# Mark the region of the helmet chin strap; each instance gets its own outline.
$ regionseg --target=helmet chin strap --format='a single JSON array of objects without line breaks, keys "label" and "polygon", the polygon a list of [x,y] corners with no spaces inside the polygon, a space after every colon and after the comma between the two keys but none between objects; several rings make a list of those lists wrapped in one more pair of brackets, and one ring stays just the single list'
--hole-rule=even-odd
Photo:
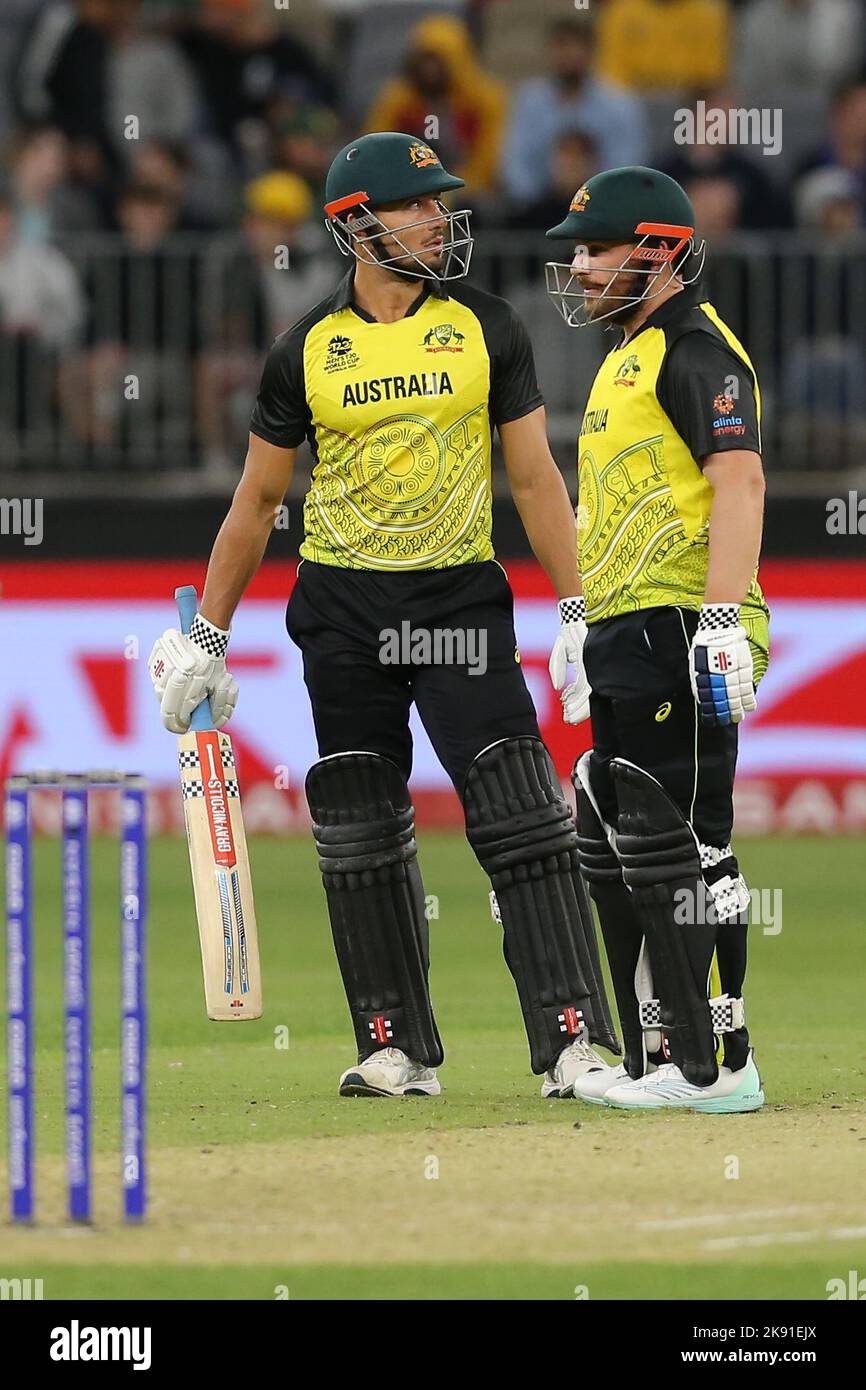
[{"label": "helmet chin strap", "polygon": [[[369,250],[374,260],[367,263],[371,265],[375,262],[382,270],[409,280],[413,284],[427,278],[422,272],[410,267],[404,270],[398,269],[388,264],[388,260],[401,259],[415,260],[414,255],[406,249],[392,231],[388,233],[405,254],[398,257],[390,257],[385,254],[384,240],[386,233],[370,238],[363,243],[364,249]],[[359,262],[363,263],[363,258],[358,257]]]},{"label": "helmet chin strap", "polygon": [[[620,325],[626,325],[647,301],[660,296],[677,277],[672,267],[668,265],[659,267],[654,273],[650,272],[642,289],[638,294],[626,298],[620,310],[614,311],[623,315]],[[625,271],[617,271],[609,280],[607,289],[616,279],[618,274],[634,273],[627,267]],[[666,268],[669,276],[664,283],[659,284],[659,278]],[[618,320],[612,317],[609,326],[616,326]],[[606,291],[603,291],[599,299],[603,299]]]},{"label": "helmet chin strap", "polygon": [[[417,253],[411,251],[399,237],[395,229],[386,228],[379,234],[366,237],[359,244],[372,255],[376,263],[384,270],[415,283],[425,279],[436,279],[435,272],[427,269]],[[398,249],[396,253],[388,253],[384,244],[387,235]],[[393,262],[408,262],[405,267]],[[363,261],[363,257],[358,256],[359,260]]]}]

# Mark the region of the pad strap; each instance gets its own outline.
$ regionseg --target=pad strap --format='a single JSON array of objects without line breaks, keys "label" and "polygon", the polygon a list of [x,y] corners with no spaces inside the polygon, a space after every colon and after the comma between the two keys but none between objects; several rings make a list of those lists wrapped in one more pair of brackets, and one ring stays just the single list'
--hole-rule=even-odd
[{"label": "pad strap", "polygon": [[[744,1000],[724,995],[709,998],[711,1020],[714,1034],[719,1035],[734,1031],[745,1026],[745,1015]],[[662,1025],[662,1014],[660,1000],[650,999],[639,1002],[639,1014],[641,1026],[645,1031],[659,1029]]]}]

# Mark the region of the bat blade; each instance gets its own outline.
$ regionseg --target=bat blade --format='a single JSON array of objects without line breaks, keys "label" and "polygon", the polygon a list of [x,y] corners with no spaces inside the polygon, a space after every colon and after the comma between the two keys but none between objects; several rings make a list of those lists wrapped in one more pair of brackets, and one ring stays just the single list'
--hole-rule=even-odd
[{"label": "bat blade", "polygon": [[[214,1020],[254,1019],[262,1016],[262,984],[255,912],[247,846],[231,737],[214,729],[209,699],[205,699],[192,714],[189,732],[177,738],[182,795],[200,941],[207,1015]],[[185,585],[175,591],[183,633],[188,633],[197,610],[196,589]]]},{"label": "bat blade", "polygon": [[231,741],[228,735],[214,729],[190,732],[178,738],[181,786],[200,941],[207,1015],[214,1020],[254,1019],[262,1016],[262,986],[256,920],[247,846]]}]

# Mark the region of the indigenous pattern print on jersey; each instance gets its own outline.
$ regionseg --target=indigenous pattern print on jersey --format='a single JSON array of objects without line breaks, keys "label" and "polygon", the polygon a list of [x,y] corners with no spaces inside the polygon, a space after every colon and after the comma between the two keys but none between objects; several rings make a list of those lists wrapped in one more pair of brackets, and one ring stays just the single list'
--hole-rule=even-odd
[{"label": "indigenous pattern print on jersey", "polygon": [[335,293],[276,341],[267,360],[250,430],[279,447],[296,447],[307,437],[315,457],[311,482],[305,502],[305,536],[299,554],[315,562],[349,568],[395,570],[435,569],[492,559],[490,470],[492,427],[523,416],[541,404],[529,339],[507,302],[466,285],[427,287],[404,318],[394,323],[377,323],[353,303],[353,275],[351,271]]},{"label": "indigenous pattern print on jersey", "polygon": [[[578,464],[578,557],[589,623],[644,608],[673,605],[699,610],[704,597],[708,564],[708,526],[713,492],[700,467],[708,454],[735,449],[760,451],[760,396],[755,370],[741,344],[697,289],[683,291],[661,306],[625,345],[610,352],[601,365],[590,392],[580,434]],[[740,616],[753,646],[757,676],[767,668],[768,611],[755,573]]]}]

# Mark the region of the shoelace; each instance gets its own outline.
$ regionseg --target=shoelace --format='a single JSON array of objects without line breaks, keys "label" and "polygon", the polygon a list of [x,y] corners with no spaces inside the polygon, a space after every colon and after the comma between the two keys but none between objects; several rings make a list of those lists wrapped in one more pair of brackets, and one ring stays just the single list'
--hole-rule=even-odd
[{"label": "shoelace", "polygon": [[400,1049],[393,1047],[387,1047],[382,1049],[377,1050],[368,1060],[378,1062],[382,1061],[398,1065],[402,1065],[406,1063],[407,1059]]},{"label": "shoelace", "polygon": [[662,1080],[674,1077],[675,1072],[677,1080],[684,1080],[680,1071],[677,1065],[672,1063],[665,1063],[657,1068],[656,1072],[652,1074],[650,1079],[654,1081],[657,1079]]},{"label": "shoelace", "polygon": [[603,1061],[588,1042],[582,1038],[576,1038],[560,1055],[560,1061],[567,1055],[574,1057],[582,1061],[592,1062],[600,1065],[604,1065]]}]

